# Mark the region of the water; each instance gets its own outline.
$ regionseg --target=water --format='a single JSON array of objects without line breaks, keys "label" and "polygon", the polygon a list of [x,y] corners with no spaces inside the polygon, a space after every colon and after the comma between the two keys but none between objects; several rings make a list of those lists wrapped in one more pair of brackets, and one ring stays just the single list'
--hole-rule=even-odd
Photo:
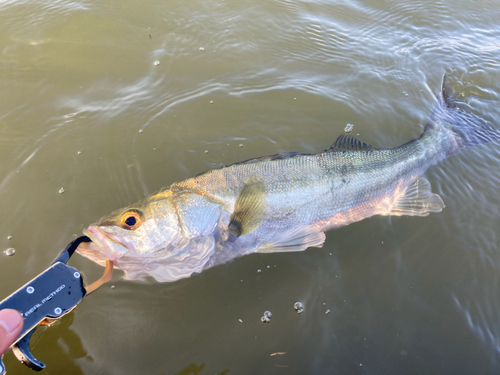
[{"label": "water", "polygon": [[[356,124],[351,134],[377,147],[393,147],[420,135],[430,113],[445,70],[449,72],[451,89],[467,103],[463,106],[500,126],[500,5],[498,1],[247,1],[243,0],[107,2],[37,0],[29,2],[7,0],[0,3],[0,202],[2,206],[0,246],[16,248],[16,257],[0,256],[0,299],[39,274],[82,229],[108,212],[127,205],[171,183],[223,165],[283,151],[316,152],[327,149],[348,124]],[[424,217],[374,217],[328,233],[324,247],[297,253],[254,254],[174,283],[126,282],[117,271],[111,283],[84,300],[77,309],[52,327],[39,329],[32,339],[34,355],[47,364],[46,374],[268,374],[295,373],[391,374],[500,373],[499,208],[500,146],[496,144],[470,149],[430,169],[426,175],[447,206],[441,213]],[[70,262],[90,283],[101,275],[102,269],[77,255]],[[4,358],[9,371],[18,374],[32,374],[9,353]],[[258,319],[266,309],[273,312],[272,324],[262,324]],[[290,306],[300,300],[308,309],[299,315]]]}]

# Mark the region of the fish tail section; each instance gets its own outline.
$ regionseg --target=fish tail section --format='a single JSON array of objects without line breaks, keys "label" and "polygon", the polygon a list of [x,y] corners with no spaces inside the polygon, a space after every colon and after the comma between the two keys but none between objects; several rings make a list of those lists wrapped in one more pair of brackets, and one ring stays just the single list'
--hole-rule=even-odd
[{"label": "fish tail section", "polygon": [[447,93],[446,86],[446,73],[443,78],[442,88],[437,96],[437,103],[432,113],[430,122],[425,127],[424,133],[433,130],[443,131],[446,132],[451,142],[451,146],[449,152],[450,156],[470,147],[496,141],[500,139],[500,131],[493,126],[490,122],[473,113],[464,110],[460,108],[460,101]]}]

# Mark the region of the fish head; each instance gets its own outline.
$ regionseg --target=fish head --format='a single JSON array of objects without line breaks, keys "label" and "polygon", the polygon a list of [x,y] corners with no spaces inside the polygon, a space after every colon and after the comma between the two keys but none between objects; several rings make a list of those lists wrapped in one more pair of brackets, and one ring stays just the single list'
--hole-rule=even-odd
[{"label": "fish head", "polygon": [[124,271],[126,279],[142,279],[146,276],[151,276],[160,281],[172,281],[189,276],[194,272],[200,272],[215,250],[214,230],[221,210],[220,205],[204,204],[204,198],[194,194],[184,194],[180,196],[167,195],[159,199],[157,194],[133,205],[113,212],[91,225],[82,232],[93,241],[79,245],[77,251],[82,255],[101,265],[105,264],[106,259],[112,260],[115,267]]}]

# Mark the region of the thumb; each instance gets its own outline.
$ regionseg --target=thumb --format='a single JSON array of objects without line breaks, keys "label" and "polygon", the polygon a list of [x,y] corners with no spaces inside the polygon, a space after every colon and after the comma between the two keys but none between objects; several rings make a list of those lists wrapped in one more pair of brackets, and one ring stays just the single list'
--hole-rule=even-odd
[{"label": "thumb", "polygon": [[0,355],[6,352],[19,335],[22,329],[23,325],[23,319],[21,315],[18,311],[10,309],[5,309],[0,311]]}]

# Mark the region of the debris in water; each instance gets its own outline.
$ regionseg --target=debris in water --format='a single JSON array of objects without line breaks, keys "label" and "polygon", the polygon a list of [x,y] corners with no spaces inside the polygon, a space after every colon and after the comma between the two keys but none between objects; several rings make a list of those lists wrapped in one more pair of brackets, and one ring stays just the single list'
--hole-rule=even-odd
[{"label": "debris in water", "polygon": [[15,253],[16,252],[14,248],[9,248],[5,250],[4,253],[5,255],[9,256],[13,256]]},{"label": "debris in water", "polygon": [[299,314],[303,312],[304,311],[304,307],[302,303],[301,302],[297,302],[294,304],[294,308]]},{"label": "debris in water", "polygon": [[354,127],[354,125],[349,123],[345,126],[345,129],[344,129],[346,133],[348,133],[352,131]]},{"label": "debris in water", "polygon": [[159,61],[155,61],[154,64],[156,66],[160,65],[160,62]]},{"label": "debris in water", "polygon": [[152,39],[151,33],[150,35],[149,33],[149,38]]},{"label": "debris in water", "polygon": [[270,355],[270,356],[281,355],[283,355],[287,353],[285,352],[276,352],[271,354]]},{"label": "debris in water", "polygon": [[59,191],[60,194],[63,194],[65,191],[63,187],[61,187]]},{"label": "debris in water", "polygon": [[239,322],[242,323],[243,323],[242,319],[239,319]]},{"label": "debris in water", "polygon": [[80,155],[81,153],[81,151],[78,151],[77,154]]},{"label": "debris in water", "polygon": [[325,315],[327,315],[331,312],[330,309],[328,309],[325,311]]},{"label": "debris in water", "polygon": [[7,239],[10,240],[13,238],[10,234],[8,237],[7,235]]}]

